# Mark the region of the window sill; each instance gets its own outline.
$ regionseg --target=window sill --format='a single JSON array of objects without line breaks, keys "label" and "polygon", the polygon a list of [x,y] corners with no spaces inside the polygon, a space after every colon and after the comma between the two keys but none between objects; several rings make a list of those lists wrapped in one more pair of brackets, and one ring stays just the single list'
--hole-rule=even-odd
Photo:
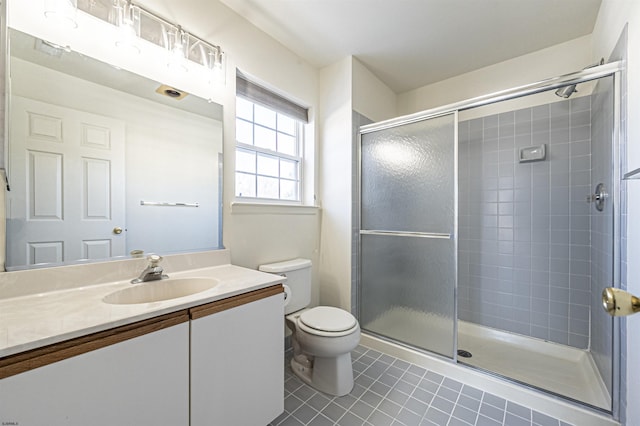
[{"label": "window sill", "polygon": [[256,203],[235,201],[231,203],[231,214],[264,214],[287,215],[316,215],[319,211],[321,207],[315,206],[302,205],[294,204]]}]

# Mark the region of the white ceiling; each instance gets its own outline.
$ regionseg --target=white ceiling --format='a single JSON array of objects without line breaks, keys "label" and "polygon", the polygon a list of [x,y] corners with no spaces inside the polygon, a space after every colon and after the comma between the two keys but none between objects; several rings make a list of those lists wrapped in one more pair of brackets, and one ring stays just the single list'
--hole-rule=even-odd
[{"label": "white ceiling", "polygon": [[352,54],[394,91],[398,93],[406,91],[586,35],[592,32],[601,0],[220,0],[226,5],[315,66],[324,67]]}]

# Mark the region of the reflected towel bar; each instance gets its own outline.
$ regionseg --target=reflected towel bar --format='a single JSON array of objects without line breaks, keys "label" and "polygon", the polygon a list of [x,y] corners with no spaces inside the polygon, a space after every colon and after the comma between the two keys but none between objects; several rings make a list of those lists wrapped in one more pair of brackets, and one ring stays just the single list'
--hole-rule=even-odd
[{"label": "reflected towel bar", "polygon": [[145,201],[141,200],[139,205],[146,206],[154,206],[185,207],[199,207],[199,203],[179,203],[163,202]]}]

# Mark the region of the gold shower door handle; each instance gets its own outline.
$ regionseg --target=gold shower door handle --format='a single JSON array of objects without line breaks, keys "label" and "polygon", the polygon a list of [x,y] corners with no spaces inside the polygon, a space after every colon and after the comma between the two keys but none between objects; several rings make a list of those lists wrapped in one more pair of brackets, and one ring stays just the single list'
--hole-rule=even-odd
[{"label": "gold shower door handle", "polygon": [[609,287],[603,290],[602,295],[602,301],[603,307],[608,314],[612,316],[626,316],[631,315],[640,311],[640,299],[637,297],[623,290],[615,288]]}]

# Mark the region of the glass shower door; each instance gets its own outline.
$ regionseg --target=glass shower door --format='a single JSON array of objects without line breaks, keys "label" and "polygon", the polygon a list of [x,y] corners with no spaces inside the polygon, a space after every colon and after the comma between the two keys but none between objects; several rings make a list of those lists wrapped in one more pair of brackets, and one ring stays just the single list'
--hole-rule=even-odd
[{"label": "glass shower door", "polygon": [[457,270],[457,111],[394,126],[376,129],[374,124],[361,130],[360,151],[360,321],[364,330],[383,337],[388,337],[454,359],[456,309],[455,298]]}]

